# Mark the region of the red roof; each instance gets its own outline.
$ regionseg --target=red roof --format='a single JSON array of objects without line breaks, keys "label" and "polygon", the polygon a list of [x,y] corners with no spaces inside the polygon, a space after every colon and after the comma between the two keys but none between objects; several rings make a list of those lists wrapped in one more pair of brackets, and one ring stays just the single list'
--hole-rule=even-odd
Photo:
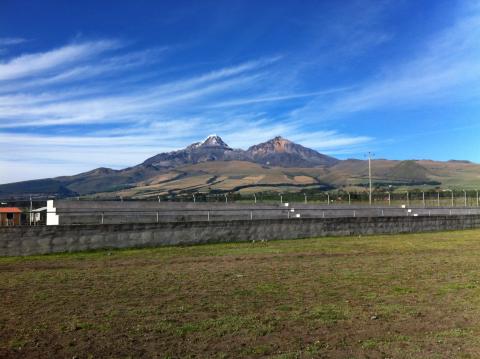
[{"label": "red roof", "polygon": [[0,213],[20,213],[22,212],[19,208],[15,207],[0,207]]}]

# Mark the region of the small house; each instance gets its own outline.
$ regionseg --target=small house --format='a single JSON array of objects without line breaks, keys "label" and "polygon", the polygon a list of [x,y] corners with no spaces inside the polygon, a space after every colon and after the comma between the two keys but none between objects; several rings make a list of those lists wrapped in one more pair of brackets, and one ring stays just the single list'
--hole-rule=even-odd
[{"label": "small house", "polygon": [[30,214],[30,225],[32,225],[45,224],[46,220],[47,207],[40,207],[42,208],[33,209]]},{"label": "small house", "polygon": [[21,215],[22,211],[18,208],[16,207],[0,207],[0,226],[11,226],[20,225],[21,223]]}]

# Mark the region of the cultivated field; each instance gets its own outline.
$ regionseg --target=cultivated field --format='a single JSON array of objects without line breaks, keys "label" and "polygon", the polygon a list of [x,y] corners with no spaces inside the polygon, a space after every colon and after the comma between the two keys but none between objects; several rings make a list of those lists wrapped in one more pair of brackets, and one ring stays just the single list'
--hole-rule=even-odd
[{"label": "cultivated field", "polygon": [[248,244],[226,244],[57,255],[20,258],[0,258],[0,357],[79,357],[235,358],[243,357],[304,358],[475,358],[480,356],[480,230],[470,231],[354,238],[327,238]]},{"label": "cultivated field", "polygon": [[[246,161],[210,161],[176,167],[166,172],[147,174],[144,180],[137,182],[135,186],[122,190],[97,193],[89,197],[113,198],[121,196],[138,199],[155,198],[159,195],[165,195],[170,192],[177,193],[187,190],[194,192],[228,191],[245,194],[269,191],[280,192],[299,192],[327,184],[353,192],[365,192],[365,187],[368,183],[368,162],[356,160],[345,160],[331,167],[316,167],[304,168],[264,166]],[[461,193],[462,189],[476,190],[479,178],[480,168],[479,164],[458,161],[438,162],[425,160],[419,161],[404,161],[374,160],[372,164],[372,176],[374,184],[393,185],[394,189],[403,194],[414,187],[412,181],[417,183],[416,187],[435,192],[436,187],[456,189]],[[98,182],[91,179],[69,185],[70,189],[83,193],[90,193],[99,191]],[[117,180],[121,182],[122,174]],[[108,183],[113,183],[110,177]]]}]

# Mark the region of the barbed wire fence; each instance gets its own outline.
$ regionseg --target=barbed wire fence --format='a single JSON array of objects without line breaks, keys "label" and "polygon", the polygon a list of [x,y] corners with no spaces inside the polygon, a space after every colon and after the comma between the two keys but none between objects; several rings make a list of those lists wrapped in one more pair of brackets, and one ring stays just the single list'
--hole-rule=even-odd
[{"label": "barbed wire fence", "polygon": [[[63,198],[45,197],[20,198],[18,199],[5,197],[0,199],[0,207],[14,206],[24,208],[45,206],[47,200],[54,200],[58,199],[72,201],[113,201],[182,202],[195,202],[238,203],[252,204],[261,203],[269,204],[280,203],[294,203],[335,205],[369,205],[369,192],[351,192],[339,190],[317,192],[311,191],[293,192],[289,191],[283,192],[253,192],[249,193],[233,192],[211,193],[190,191],[181,193],[157,194],[131,198],[114,195],[97,197],[93,195]],[[386,192],[374,191],[372,197],[372,206],[398,206],[403,205],[415,207],[480,207],[479,190],[440,189],[434,191],[426,190],[398,191]]]},{"label": "barbed wire fence", "polygon": [[[439,189],[434,191],[428,190],[396,191],[374,191],[370,206],[368,192],[351,192],[339,190],[329,191],[234,193],[225,192],[221,193],[190,192],[171,195],[157,195],[142,199],[117,196],[97,198],[93,196],[85,197],[72,197],[61,200],[66,202],[77,201],[84,207],[75,209],[76,203],[68,211],[64,208],[60,212],[64,219],[62,224],[97,224],[120,223],[153,223],[167,220],[184,221],[195,220],[242,219],[313,218],[372,216],[423,215],[461,215],[480,214],[479,190],[461,190]],[[32,225],[47,224],[47,214],[56,212],[48,212],[47,201],[54,198],[33,197],[28,199],[1,199],[0,209],[17,208],[21,209],[21,214],[4,213],[0,214],[0,225],[13,225],[17,223]],[[101,208],[96,207],[95,202],[105,203],[109,201],[124,202],[127,211],[103,204]],[[132,201],[141,203],[134,208],[127,205]],[[168,203],[184,203],[185,206],[175,207]],[[256,205],[273,206],[268,208]],[[232,205],[238,207],[228,209]],[[197,203],[203,205],[198,208]],[[152,209],[152,205],[159,208]],[[142,200],[146,205],[141,205]],[[222,203],[229,205],[224,207]],[[212,207],[207,206],[211,203]]]}]

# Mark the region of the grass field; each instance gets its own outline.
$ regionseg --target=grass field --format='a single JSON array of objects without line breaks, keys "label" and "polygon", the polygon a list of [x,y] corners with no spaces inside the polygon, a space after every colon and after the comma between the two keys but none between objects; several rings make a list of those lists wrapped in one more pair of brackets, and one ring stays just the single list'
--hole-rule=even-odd
[{"label": "grass field", "polygon": [[229,358],[247,357],[302,358],[480,358],[480,230],[469,231],[387,236],[312,239],[250,244],[226,244],[99,252],[16,258],[0,258],[0,357],[86,358],[90,357]]}]

